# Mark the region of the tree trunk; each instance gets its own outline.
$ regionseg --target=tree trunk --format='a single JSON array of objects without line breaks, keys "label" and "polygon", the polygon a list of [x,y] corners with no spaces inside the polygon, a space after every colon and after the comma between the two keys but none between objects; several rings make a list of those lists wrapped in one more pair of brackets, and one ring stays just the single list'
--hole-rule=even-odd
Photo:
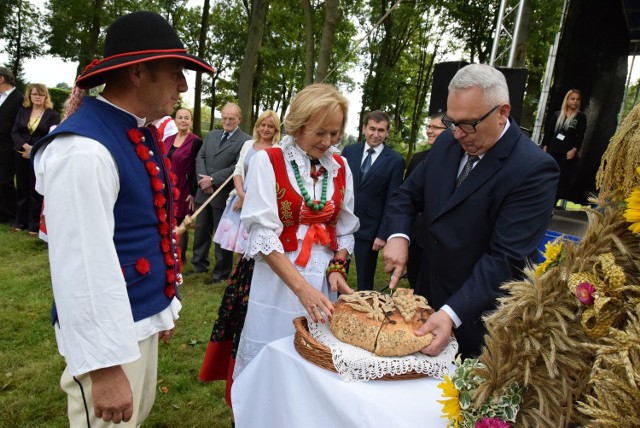
[{"label": "tree trunk", "polygon": [[[380,99],[381,95],[380,87],[383,81],[389,66],[389,60],[391,47],[391,43],[393,35],[393,29],[392,15],[390,15],[383,21],[384,35],[381,44],[380,52],[373,77],[373,81],[370,94],[371,98],[370,110],[380,109],[383,104],[382,100]],[[381,11],[383,15],[385,14],[387,9],[386,0],[381,0]]]},{"label": "tree trunk", "polygon": [[424,111],[427,95],[430,89],[431,78],[434,65],[434,58],[436,57],[439,46],[440,38],[435,45],[433,51],[430,55],[427,51],[430,33],[424,29],[420,29],[420,44],[419,69],[417,75],[413,109],[411,116],[411,126],[408,144],[407,163],[409,162],[415,150],[415,145],[418,133],[421,128],[423,123]]},{"label": "tree trunk", "polygon": [[513,68],[522,68],[526,67],[526,54],[531,34],[531,29],[533,14],[533,1],[520,0],[524,2],[519,31],[518,30]]},{"label": "tree trunk", "polygon": [[104,0],[94,0],[91,26],[89,32],[88,44],[85,48],[83,53],[82,51],[79,56],[79,62],[77,72],[78,76],[90,62],[95,58],[97,58],[97,49],[101,28],[101,15],[104,5]]},{"label": "tree trunk", "polygon": [[327,76],[331,59],[331,52],[337,26],[341,17],[341,13],[338,6],[338,0],[326,0],[325,5],[325,19],[320,47],[317,70],[315,80],[315,82],[323,82]]},{"label": "tree trunk", "polygon": [[[193,132],[197,135],[202,136],[202,112],[201,108],[202,98],[202,72],[196,72],[195,80],[194,95],[193,129]],[[203,59],[206,49],[207,34],[209,25],[209,18],[210,2],[209,0],[205,0],[202,12],[198,49],[198,56]],[[212,117],[212,123],[213,119],[214,110],[211,111]]]},{"label": "tree trunk", "polygon": [[259,51],[261,46],[268,8],[269,0],[252,0],[250,20],[248,35],[243,61],[240,70],[238,84],[238,104],[243,113],[243,117],[240,126],[246,133],[250,128],[253,85],[253,79],[258,59]]},{"label": "tree trunk", "polygon": [[315,45],[314,37],[313,10],[309,0],[301,0],[301,3],[304,15],[305,29],[305,40],[306,44],[305,57],[305,69],[304,86],[310,85],[313,81],[314,67],[315,63],[314,58],[314,43]]},{"label": "tree trunk", "polygon": [[209,126],[209,131],[213,130],[214,129],[215,121],[215,108],[217,104],[216,88],[216,84],[218,73],[217,73],[213,76],[211,86],[211,99],[210,106],[211,114],[211,118]]},{"label": "tree trunk", "polygon": [[20,65],[22,58],[22,36],[23,32],[22,27],[22,15],[23,13],[22,0],[20,0],[18,4],[17,18],[17,22],[18,26],[16,44],[15,55],[10,64],[10,67],[15,77],[18,78],[20,71]]}]

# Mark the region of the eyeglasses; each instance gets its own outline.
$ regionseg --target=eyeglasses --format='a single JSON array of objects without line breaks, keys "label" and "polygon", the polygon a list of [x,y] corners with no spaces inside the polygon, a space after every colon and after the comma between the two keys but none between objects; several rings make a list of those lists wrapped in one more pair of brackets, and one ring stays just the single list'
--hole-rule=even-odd
[{"label": "eyeglasses", "polygon": [[453,131],[457,128],[461,130],[466,133],[474,133],[477,131],[475,127],[479,124],[498,108],[501,105],[497,105],[479,119],[472,123],[461,123],[455,122],[449,119],[446,114],[441,118],[441,120],[445,126]]},{"label": "eyeglasses", "polygon": [[429,125],[426,126],[427,130],[433,129],[434,130],[444,130],[449,129],[445,126]]}]

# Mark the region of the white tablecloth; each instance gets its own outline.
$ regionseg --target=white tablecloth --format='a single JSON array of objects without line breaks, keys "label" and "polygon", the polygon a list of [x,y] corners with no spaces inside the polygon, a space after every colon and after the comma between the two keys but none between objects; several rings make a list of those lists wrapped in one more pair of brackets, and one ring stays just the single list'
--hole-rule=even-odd
[{"label": "white tablecloth", "polygon": [[441,418],[443,406],[435,401],[441,398],[441,390],[436,387],[442,381],[432,378],[391,381],[345,382],[335,373],[313,365],[298,354],[293,345],[293,335],[272,342],[266,346],[234,382],[232,389],[232,401],[236,427],[241,428],[287,428],[382,427],[387,428],[446,427],[447,419]]}]

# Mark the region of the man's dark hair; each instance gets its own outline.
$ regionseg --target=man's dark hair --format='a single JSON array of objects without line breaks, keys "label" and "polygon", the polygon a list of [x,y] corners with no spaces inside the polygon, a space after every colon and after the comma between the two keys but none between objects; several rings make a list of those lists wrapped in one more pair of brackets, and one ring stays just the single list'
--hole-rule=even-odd
[{"label": "man's dark hair", "polygon": [[388,114],[380,110],[374,110],[367,114],[364,121],[365,126],[367,125],[370,120],[372,120],[379,123],[379,122],[386,121],[387,123],[387,129],[389,129],[390,125],[390,118]]}]

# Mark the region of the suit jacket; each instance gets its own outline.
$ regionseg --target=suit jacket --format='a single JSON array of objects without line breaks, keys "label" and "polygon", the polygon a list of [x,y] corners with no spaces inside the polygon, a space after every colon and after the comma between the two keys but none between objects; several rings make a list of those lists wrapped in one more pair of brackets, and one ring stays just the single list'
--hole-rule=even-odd
[{"label": "suit jacket", "polygon": [[405,179],[409,177],[410,175],[418,166],[428,155],[430,150],[425,150],[418,152],[414,153],[407,167],[405,174]]},{"label": "suit jacket", "polygon": [[404,158],[392,148],[385,146],[363,179],[361,171],[365,143],[350,145],[344,148],[342,154],[347,160],[353,175],[355,206],[354,212],[360,221],[360,229],[353,235],[358,239],[373,241],[377,237],[386,240],[388,236],[385,226],[382,222],[385,207],[394,191],[399,187],[402,182],[405,163]]},{"label": "suit jacket", "polygon": [[19,109],[23,103],[24,97],[16,88],[7,98],[0,107],[0,147],[13,150],[13,142],[10,135]]},{"label": "suit jacket", "polygon": [[559,173],[556,162],[523,134],[515,123],[510,120],[510,128],[477,164],[459,188],[454,187],[463,151],[451,131],[446,131],[440,136],[427,157],[407,179],[394,195],[388,207],[386,219],[391,227],[391,232],[410,235],[412,219],[417,212],[423,210],[423,251],[420,277],[416,289],[417,293],[425,296],[436,309],[448,304],[463,322],[455,333],[460,343],[460,350],[473,349],[479,353],[485,329],[480,317],[486,312],[493,309],[500,294],[499,286],[506,281],[522,276],[521,271],[529,257],[533,256],[546,231],[554,202]]},{"label": "suit jacket", "polygon": [[[196,176],[199,181],[201,174],[212,177],[215,191],[233,172],[241,149],[244,142],[251,139],[251,137],[238,128],[221,147],[220,143],[224,130],[215,130],[208,133],[204,142],[196,158]],[[230,181],[224,188],[211,202],[212,208],[225,209],[226,201],[230,192],[233,188],[233,181]],[[201,204],[205,202],[209,195],[203,192],[202,189],[198,188],[195,199],[196,203]]]},{"label": "suit jacket", "polygon": [[50,108],[45,109],[36,128],[32,134],[29,133],[28,126],[32,108],[21,107],[17,113],[13,128],[11,132],[11,137],[13,141],[13,146],[14,150],[22,150],[22,148],[25,143],[31,145],[49,133],[52,126],[60,124],[60,116],[58,112]]}]

